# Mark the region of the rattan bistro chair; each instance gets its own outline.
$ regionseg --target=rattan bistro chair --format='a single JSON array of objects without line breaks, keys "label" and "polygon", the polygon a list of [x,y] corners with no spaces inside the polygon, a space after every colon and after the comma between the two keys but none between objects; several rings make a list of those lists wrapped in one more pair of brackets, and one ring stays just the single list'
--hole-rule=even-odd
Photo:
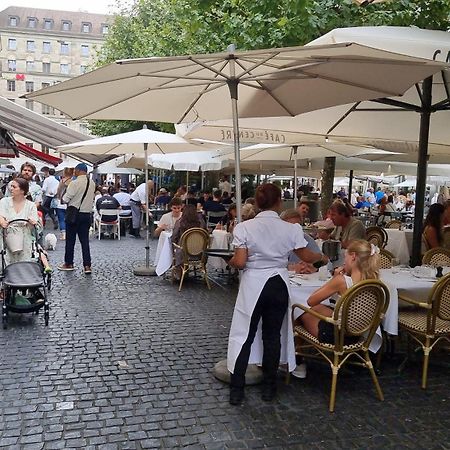
[{"label": "rattan bistro chair", "polygon": [[[297,342],[296,353],[303,356],[322,357],[330,364],[332,372],[331,392],[329,406],[329,411],[334,412],[336,394],[337,378],[339,370],[350,357],[355,357],[359,364],[369,369],[377,393],[380,400],[384,398],[368,353],[370,343],[387,309],[389,302],[389,290],[380,280],[365,280],[358,283],[348,290],[337,302],[332,317],[326,317],[309,308],[296,303],[292,307],[292,320],[294,320],[295,307],[311,314],[334,325],[334,344],[321,343],[305,329],[301,326],[294,326],[294,334]],[[344,336],[360,336],[360,340],[356,343],[351,345],[344,345]]]},{"label": "rattan bistro chair", "polygon": [[204,228],[192,228],[185,231],[180,238],[179,245],[174,243],[172,244],[174,248],[174,254],[177,252],[182,252],[183,260],[181,266],[181,271],[182,271],[178,290],[181,291],[184,279],[186,274],[191,268],[195,270],[199,269],[203,274],[208,289],[211,289],[208,278],[206,266],[207,258],[205,251],[208,248],[210,240],[210,235]]},{"label": "rattan bistro chair", "polygon": [[428,297],[423,303],[406,297],[402,295],[401,299],[418,307],[418,309],[399,311],[398,319],[400,328],[404,329],[422,348],[424,355],[422,375],[422,388],[425,389],[427,385],[427,381],[429,357],[432,350],[437,343],[442,340],[450,341],[450,274],[447,275],[436,282]]},{"label": "rattan bistro chair", "polygon": [[384,249],[380,249],[380,269],[391,269],[393,266],[393,261],[395,257],[392,253]]},{"label": "rattan bistro chair", "polygon": [[390,229],[396,229],[400,230],[402,226],[402,224],[401,220],[395,219],[394,219],[385,224],[385,228]]},{"label": "rattan bistro chair", "polygon": [[440,266],[444,267],[450,266],[450,250],[446,249],[442,247],[438,247],[429,250],[425,253],[422,259],[422,265],[430,265],[436,267]]},{"label": "rattan bistro chair", "polygon": [[380,248],[384,248],[387,244],[388,240],[388,236],[386,232],[383,228],[375,226],[374,226],[366,228],[366,233],[367,241],[375,245]]}]

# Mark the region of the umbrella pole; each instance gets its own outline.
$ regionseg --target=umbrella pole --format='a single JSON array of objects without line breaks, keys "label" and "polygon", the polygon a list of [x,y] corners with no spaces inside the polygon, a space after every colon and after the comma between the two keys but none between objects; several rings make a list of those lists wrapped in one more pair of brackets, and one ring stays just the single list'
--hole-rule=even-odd
[{"label": "umbrella pole", "polygon": [[298,199],[297,196],[298,187],[297,168],[297,152],[298,146],[293,146],[292,149],[293,149],[294,161],[294,208],[297,208]]},{"label": "umbrella pole", "polygon": [[350,170],[349,175],[348,196],[348,199],[351,204],[351,195],[353,184],[353,177],[354,171],[352,170]]},{"label": "umbrella pole", "polygon": [[428,158],[428,150],[429,132],[432,101],[432,76],[424,80],[422,86],[422,109],[420,123],[418,160],[414,217],[413,244],[411,259],[411,266],[421,265],[421,246],[425,198],[426,182]]},{"label": "umbrella pole", "polygon": [[134,274],[140,276],[151,276],[156,275],[155,268],[152,266],[150,266],[150,250],[149,219],[149,188],[148,183],[149,179],[148,174],[148,144],[144,142],[144,154],[145,162],[144,160],[145,180],[146,209],[146,222],[145,220],[146,228],[146,240],[145,249],[146,253],[145,266],[139,266],[134,269]]},{"label": "umbrella pole", "polygon": [[235,60],[231,57],[229,62],[230,66],[230,78],[228,81],[228,86],[231,98],[232,114],[233,127],[234,145],[235,169],[235,189],[236,209],[237,221],[242,222],[242,199],[241,182],[240,159],[239,125],[238,114],[238,85],[239,81],[235,77]]}]

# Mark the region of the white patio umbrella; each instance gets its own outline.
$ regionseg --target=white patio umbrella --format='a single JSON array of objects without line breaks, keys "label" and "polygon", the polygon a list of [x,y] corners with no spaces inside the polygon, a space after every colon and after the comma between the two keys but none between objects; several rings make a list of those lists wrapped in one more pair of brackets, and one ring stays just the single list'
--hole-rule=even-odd
[{"label": "white patio umbrella", "polygon": [[401,95],[410,86],[442,69],[443,64],[395,54],[358,45],[345,43],[311,47],[298,47],[238,52],[231,45],[228,52],[214,54],[151,58],[118,61],[83,75],[39,91],[27,94],[26,98],[36,100],[61,110],[72,118],[154,120],[178,123],[199,120],[229,118],[233,120],[233,130],[236,166],[236,194],[239,218],[241,197],[240,186],[238,105],[240,117],[290,116],[317,109],[367,99]]},{"label": "white patio umbrella", "polygon": [[87,154],[104,155],[122,155],[127,154],[142,155],[144,159],[146,194],[146,253],[145,266],[136,268],[133,272],[137,275],[154,275],[154,270],[150,267],[149,224],[148,159],[148,155],[154,153],[163,153],[179,151],[188,151],[193,149],[197,149],[201,146],[192,144],[179,136],[173,134],[161,132],[149,129],[144,125],[143,129],[131,132],[118,134],[74,143],[58,147],[59,152],[69,154],[73,154],[81,156]]},{"label": "white patio umbrella", "polygon": [[[364,101],[307,113],[293,118],[247,119],[241,122],[241,132],[249,138],[248,142],[279,142],[286,143],[297,142],[302,138],[309,142],[313,139],[323,142],[326,137],[333,140],[354,141],[384,149],[407,152],[412,150],[417,158],[418,189],[416,199],[417,203],[414,230],[414,244],[413,259],[417,264],[420,260],[420,241],[425,192],[427,153],[431,156],[431,162],[445,162],[445,158],[450,154],[450,98],[450,75],[447,68],[443,67],[442,71],[409,89],[403,96],[375,100],[374,102]],[[354,42],[398,53],[417,56],[431,60],[447,61],[450,50],[450,34],[446,32],[403,27],[361,27],[339,29],[335,30],[312,42],[310,46],[340,42]],[[210,130],[201,132],[195,125],[190,127],[189,138],[199,137],[226,141],[232,127],[230,121],[218,121]],[[419,130],[418,112],[421,116],[421,125]]]}]

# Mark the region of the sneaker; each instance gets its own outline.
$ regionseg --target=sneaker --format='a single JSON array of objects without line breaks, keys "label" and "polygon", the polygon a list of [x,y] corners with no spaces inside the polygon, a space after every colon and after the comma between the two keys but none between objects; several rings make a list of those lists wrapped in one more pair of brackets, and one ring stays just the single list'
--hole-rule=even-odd
[{"label": "sneaker", "polygon": [[64,264],[57,266],[58,270],[65,271],[73,271],[74,269],[74,268],[73,264],[65,264],[64,262]]},{"label": "sneaker", "polygon": [[84,274],[88,275],[92,274],[91,266],[84,266]]},{"label": "sneaker", "polygon": [[[46,266],[48,267],[45,267],[44,272],[46,274],[51,274],[53,271],[51,267],[50,266]],[[69,269],[64,269],[67,270]]]},{"label": "sneaker", "polygon": [[291,373],[292,376],[296,378],[305,379],[307,374],[307,368],[305,363],[302,363],[297,365],[295,370],[292,372]]}]

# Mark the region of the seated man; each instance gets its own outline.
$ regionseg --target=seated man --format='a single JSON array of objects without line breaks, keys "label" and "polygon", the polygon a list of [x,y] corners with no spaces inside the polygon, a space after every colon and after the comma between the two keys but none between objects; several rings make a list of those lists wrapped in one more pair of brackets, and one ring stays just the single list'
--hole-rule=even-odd
[{"label": "seated man", "polygon": [[169,207],[171,211],[163,215],[159,221],[158,225],[154,232],[155,237],[159,236],[163,230],[173,231],[176,223],[181,217],[183,202],[180,197],[175,197],[169,202]]},{"label": "seated man", "polygon": [[[115,198],[109,193],[109,189],[106,187],[102,187],[102,196],[96,200],[95,206],[98,214],[100,214],[100,210],[105,210],[101,217],[101,222],[112,223],[117,220],[117,215],[113,215],[107,214],[107,210],[117,210],[121,208],[119,201]],[[112,226],[107,226],[107,233],[111,233],[112,229]]]},{"label": "seated man", "polygon": [[165,188],[160,188],[158,194],[156,197],[154,203],[157,205],[168,205],[171,200],[170,194],[168,192]]},{"label": "seated man", "polygon": [[[312,273],[318,270],[311,264],[301,261],[295,253],[291,252],[289,259],[288,270],[294,270],[298,273]],[[292,223],[300,225],[302,218],[302,216],[298,209],[289,209],[282,212],[280,216],[282,220]],[[313,252],[317,253],[321,253],[320,249],[312,237],[305,233],[304,237],[307,242],[307,248]]]},{"label": "seated man", "polygon": [[305,219],[307,219],[309,214],[310,207],[307,201],[302,201],[298,204],[297,208],[298,214],[299,212],[300,221],[300,225],[304,225],[305,223]]},{"label": "seated man", "polygon": [[372,206],[363,196],[359,196],[356,205],[355,203],[355,207],[356,209],[369,208]]},{"label": "seated man", "polygon": [[[119,213],[120,217],[127,218],[132,216],[130,201],[131,196],[128,192],[127,186],[123,186],[120,188],[120,192],[114,193],[113,197],[119,202],[121,209]],[[125,229],[121,229],[121,235],[125,235]],[[130,220],[130,233],[132,224]],[[125,223],[124,221],[120,224]]]},{"label": "seated man", "polygon": [[[206,216],[208,212],[222,212],[226,213],[226,209],[221,203],[222,192],[219,190],[215,190],[213,193],[213,200],[208,200],[204,203],[203,208]],[[218,217],[211,217],[209,220],[210,223],[214,223],[217,224],[222,220]],[[225,218],[221,221],[225,220]]]},{"label": "seated man", "polygon": [[366,239],[366,231],[363,223],[359,220],[351,216],[347,207],[341,201],[335,201],[329,209],[330,217],[336,227],[331,235],[331,239],[340,240],[341,242],[341,248],[346,249],[350,242],[356,239]]}]

